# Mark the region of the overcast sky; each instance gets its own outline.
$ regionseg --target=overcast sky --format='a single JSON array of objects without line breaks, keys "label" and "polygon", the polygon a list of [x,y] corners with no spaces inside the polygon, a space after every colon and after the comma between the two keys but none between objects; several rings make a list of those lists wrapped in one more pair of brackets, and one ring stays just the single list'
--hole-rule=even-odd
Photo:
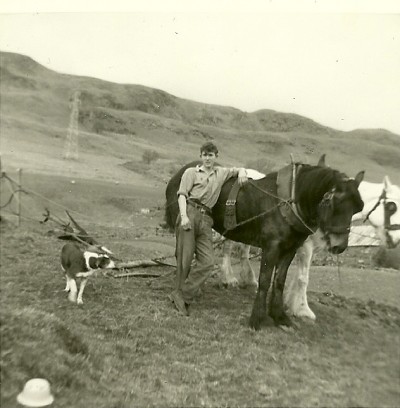
[{"label": "overcast sky", "polygon": [[400,7],[392,1],[364,2],[364,8],[357,7],[358,1],[335,2],[343,7],[328,7],[328,1],[296,1],[297,7],[280,7],[276,1],[255,2],[203,2],[194,7],[195,2],[133,2],[137,7],[119,1],[86,3],[84,9],[72,0],[66,5],[56,7],[57,2],[2,0],[0,4],[0,50],[25,54],[48,68],[64,73],[94,77],[120,83],[139,84],[164,90],[176,96],[207,103],[232,106],[248,112],[265,109],[296,113],[337,129],[350,130],[357,128],[384,128],[400,134],[400,13]]}]

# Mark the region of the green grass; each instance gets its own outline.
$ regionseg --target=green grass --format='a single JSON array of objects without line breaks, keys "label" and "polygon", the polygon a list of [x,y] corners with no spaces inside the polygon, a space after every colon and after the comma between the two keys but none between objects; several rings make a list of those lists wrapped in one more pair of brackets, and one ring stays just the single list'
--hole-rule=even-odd
[{"label": "green grass", "polygon": [[[163,276],[155,279],[132,278],[120,279],[102,277],[91,280],[85,291],[83,307],[79,307],[68,302],[59,265],[59,253],[62,243],[46,233],[47,226],[25,226],[25,228],[2,227],[1,236],[1,376],[1,406],[12,406],[25,381],[32,377],[44,377],[50,380],[58,407],[79,407],[210,406],[398,406],[400,399],[398,388],[400,310],[384,303],[385,285],[399,284],[399,274],[387,282],[385,274],[379,275],[381,288],[374,301],[343,297],[335,290],[336,295],[322,293],[331,285],[328,278],[321,290],[310,294],[310,304],[317,315],[316,323],[296,320],[294,329],[286,332],[278,328],[270,328],[255,332],[247,326],[254,296],[253,290],[219,289],[215,277],[206,284],[204,296],[193,306],[190,318],[180,317],[166,298],[173,285],[172,268],[153,268]],[[124,260],[151,257],[154,252],[154,242],[136,241],[133,233],[113,229],[113,239],[125,241],[120,254]],[[320,282],[337,272],[327,267],[317,271]]]}]

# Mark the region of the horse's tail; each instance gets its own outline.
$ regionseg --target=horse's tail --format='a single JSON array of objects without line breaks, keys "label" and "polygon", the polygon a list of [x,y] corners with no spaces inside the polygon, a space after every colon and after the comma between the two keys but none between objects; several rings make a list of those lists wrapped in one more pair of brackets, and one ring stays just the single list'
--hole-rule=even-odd
[{"label": "horse's tail", "polygon": [[185,170],[190,167],[194,167],[202,162],[197,160],[187,164],[178,170],[174,176],[170,179],[167,185],[165,193],[166,198],[164,218],[165,225],[172,233],[175,229],[175,226],[179,211],[179,207],[177,199],[177,194],[182,176]]},{"label": "horse's tail", "polygon": [[173,204],[169,203],[168,200],[165,203],[164,222],[164,227],[170,231],[168,232],[174,232],[175,228],[176,216],[174,220],[173,210],[170,208]]}]

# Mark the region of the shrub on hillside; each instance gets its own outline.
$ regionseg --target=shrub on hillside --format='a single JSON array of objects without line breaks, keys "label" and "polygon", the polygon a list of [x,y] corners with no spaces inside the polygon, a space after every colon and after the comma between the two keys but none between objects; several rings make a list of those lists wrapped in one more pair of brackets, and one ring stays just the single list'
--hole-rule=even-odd
[{"label": "shrub on hillside", "polygon": [[388,249],[381,246],[376,253],[373,258],[374,264],[379,267],[386,268],[391,268],[400,270],[400,252],[399,248],[392,249]]},{"label": "shrub on hillside", "polygon": [[154,150],[151,150],[147,149],[143,152],[142,157],[142,161],[147,164],[149,164],[159,159],[160,156],[158,152]]},{"label": "shrub on hillside", "polygon": [[97,120],[96,119],[93,123],[93,131],[98,134],[101,134],[105,129],[104,125],[101,121]]}]

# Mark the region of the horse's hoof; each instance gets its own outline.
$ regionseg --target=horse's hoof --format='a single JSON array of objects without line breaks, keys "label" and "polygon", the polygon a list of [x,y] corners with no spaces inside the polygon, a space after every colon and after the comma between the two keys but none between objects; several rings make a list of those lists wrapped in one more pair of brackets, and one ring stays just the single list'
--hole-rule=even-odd
[{"label": "horse's hoof", "polygon": [[261,326],[261,320],[259,318],[252,315],[250,318],[249,325],[251,328],[257,331],[260,330]]},{"label": "horse's hoof", "polygon": [[292,327],[293,325],[292,321],[291,320],[288,316],[284,314],[285,315],[281,315],[275,318],[274,319],[275,324],[278,326],[283,326]]},{"label": "horse's hoof", "polygon": [[240,289],[254,288],[256,291],[258,287],[258,283],[256,282],[250,282],[240,281],[238,285]]},{"label": "horse's hoof", "polygon": [[302,318],[306,318],[312,320],[316,320],[316,315],[309,309],[307,310],[302,310],[292,314],[294,315],[294,316]]},{"label": "horse's hoof", "polygon": [[264,327],[271,327],[275,326],[275,322],[274,321],[270,316],[267,315],[261,318],[258,318],[251,316],[250,321],[250,327],[256,330],[259,330]]},{"label": "horse's hoof", "polygon": [[293,332],[294,330],[294,328],[293,327],[289,327],[284,325],[279,325],[278,327],[282,330],[286,332]]},{"label": "horse's hoof", "polygon": [[261,324],[262,327],[270,327],[275,326],[275,322],[274,321],[271,317],[267,315],[262,319]]},{"label": "horse's hoof", "polygon": [[238,286],[238,281],[237,279],[234,279],[230,280],[226,282],[227,286],[227,287],[232,288],[233,288]]},{"label": "horse's hoof", "polygon": [[316,320],[316,316],[312,310],[308,307],[302,306],[298,306],[300,307],[290,307],[287,309],[287,313],[291,316],[292,316],[300,318],[307,318],[312,320]]}]

